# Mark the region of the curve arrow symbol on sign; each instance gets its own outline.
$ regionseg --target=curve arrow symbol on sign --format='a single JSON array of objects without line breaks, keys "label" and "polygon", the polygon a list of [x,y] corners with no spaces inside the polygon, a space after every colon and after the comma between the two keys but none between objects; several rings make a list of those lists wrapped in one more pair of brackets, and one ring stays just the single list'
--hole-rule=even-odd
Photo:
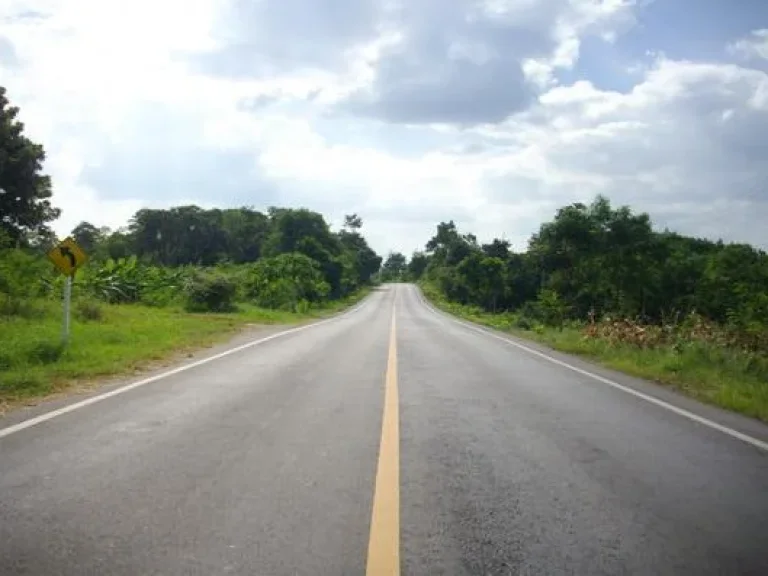
[{"label": "curve arrow symbol on sign", "polygon": [[75,268],[77,264],[76,258],[75,254],[71,251],[69,247],[63,246],[59,248],[60,255],[63,257],[68,258],[71,268]]}]

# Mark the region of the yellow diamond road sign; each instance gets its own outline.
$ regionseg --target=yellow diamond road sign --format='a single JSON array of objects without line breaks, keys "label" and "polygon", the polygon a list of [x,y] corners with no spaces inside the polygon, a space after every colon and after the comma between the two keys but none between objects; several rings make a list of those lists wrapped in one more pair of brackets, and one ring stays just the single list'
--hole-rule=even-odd
[{"label": "yellow diamond road sign", "polygon": [[86,261],[87,257],[85,253],[71,237],[69,237],[61,242],[48,252],[48,257],[63,274],[70,276],[74,274],[78,268],[82,266]]}]

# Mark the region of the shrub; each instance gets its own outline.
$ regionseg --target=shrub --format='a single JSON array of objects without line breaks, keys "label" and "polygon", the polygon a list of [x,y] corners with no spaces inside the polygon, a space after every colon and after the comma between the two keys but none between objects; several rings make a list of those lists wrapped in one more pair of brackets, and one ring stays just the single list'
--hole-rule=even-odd
[{"label": "shrub", "polygon": [[566,316],[568,312],[568,307],[556,291],[544,289],[539,292],[536,303],[541,315],[541,321],[547,326],[553,326],[562,330]]},{"label": "shrub", "polygon": [[142,267],[141,288],[139,299],[141,303],[151,306],[158,307],[164,307],[169,305],[178,299],[182,294],[185,281],[189,274],[186,270],[179,268],[175,269],[152,266]]},{"label": "shrub", "polygon": [[528,316],[520,314],[517,318],[514,323],[514,325],[516,328],[528,331],[528,330],[532,330],[534,325],[534,321]]},{"label": "shrub", "polygon": [[304,299],[300,299],[294,310],[300,314],[307,314],[311,307],[311,303]]},{"label": "shrub", "polygon": [[287,253],[275,257],[262,259],[251,267],[246,286],[246,295],[258,305],[266,308],[296,310],[301,300],[305,300],[311,303],[320,302],[327,298],[331,288],[324,279],[317,262],[303,254]]},{"label": "shrub", "polygon": [[196,274],[188,279],[184,287],[185,299],[185,309],[190,312],[229,312],[235,309],[234,304],[237,286],[231,279],[219,274]]},{"label": "shrub", "polygon": [[142,271],[137,259],[134,255],[128,259],[122,258],[117,260],[109,259],[100,268],[92,267],[84,274],[81,282],[84,288],[93,295],[110,303],[130,303],[138,301],[142,287],[141,282]]},{"label": "shrub", "polygon": [[14,316],[26,318],[37,318],[44,315],[44,311],[38,306],[36,301],[29,299],[9,295],[0,293],[0,316]]},{"label": "shrub", "polygon": [[75,303],[75,316],[80,320],[85,322],[88,321],[101,321],[103,318],[103,310],[100,303],[89,300],[81,300]]},{"label": "shrub", "polygon": [[64,346],[61,342],[39,341],[34,343],[27,352],[27,360],[33,364],[50,364],[55,362],[60,358],[64,351]]},{"label": "shrub", "polygon": [[36,317],[40,314],[39,308],[35,305],[34,300],[45,294],[45,283],[51,276],[53,267],[46,261],[19,249],[0,250],[0,315],[9,316]]}]

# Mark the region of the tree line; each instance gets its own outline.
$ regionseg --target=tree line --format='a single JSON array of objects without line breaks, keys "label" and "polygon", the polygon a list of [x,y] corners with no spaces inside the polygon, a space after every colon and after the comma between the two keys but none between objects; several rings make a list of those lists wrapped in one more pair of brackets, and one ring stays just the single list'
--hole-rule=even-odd
[{"label": "tree line", "polygon": [[113,231],[83,221],[71,232],[74,239],[97,260],[126,258],[136,254],[140,262],[160,266],[176,267],[185,265],[212,266],[220,264],[248,264],[286,254],[303,255],[312,260],[328,284],[330,298],[338,298],[369,282],[379,269],[382,259],[369,245],[361,233],[362,219],[356,214],[347,215],[342,229],[334,233],[321,214],[305,208],[292,209],[272,207],[265,214],[251,208],[213,209],[207,210],[194,206],[181,206],[168,209],[142,209],[135,214],[126,228]]},{"label": "tree line", "polygon": [[461,232],[453,221],[439,223],[433,236],[422,251],[414,253],[409,260],[399,253],[389,254],[381,270],[386,277],[430,282],[450,301],[480,307],[489,312],[516,311],[535,316],[580,320],[610,316],[637,319],[647,323],[660,323],[673,318],[696,313],[716,322],[755,332],[768,332],[768,254],[750,245],[688,237],[667,230],[655,231],[648,213],[634,213],[627,205],[615,209],[607,198],[599,196],[590,204],[576,203],[560,208],[552,221],[544,223],[530,239],[526,252],[513,252],[508,241],[499,238],[481,245],[473,234]]}]

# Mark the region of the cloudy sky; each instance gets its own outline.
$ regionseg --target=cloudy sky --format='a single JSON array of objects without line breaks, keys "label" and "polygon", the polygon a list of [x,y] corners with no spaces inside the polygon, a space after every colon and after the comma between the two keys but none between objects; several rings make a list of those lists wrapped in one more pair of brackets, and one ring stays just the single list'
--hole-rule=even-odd
[{"label": "cloudy sky", "polygon": [[29,136],[45,145],[57,203],[64,210],[55,230],[64,234],[81,220],[114,227],[124,224],[138,208],[195,203],[202,206],[306,206],[324,213],[335,225],[350,211],[363,215],[367,236],[378,251],[420,249],[441,220],[452,219],[484,240],[503,235],[521,250],[530,234],[560,206],[604,193],[614,202],[650,212],[657,225],[700,236],[768,245],[768,2],[761,0],[158,0],[2,0],[0,7],[0,82],[20,109]]}]

